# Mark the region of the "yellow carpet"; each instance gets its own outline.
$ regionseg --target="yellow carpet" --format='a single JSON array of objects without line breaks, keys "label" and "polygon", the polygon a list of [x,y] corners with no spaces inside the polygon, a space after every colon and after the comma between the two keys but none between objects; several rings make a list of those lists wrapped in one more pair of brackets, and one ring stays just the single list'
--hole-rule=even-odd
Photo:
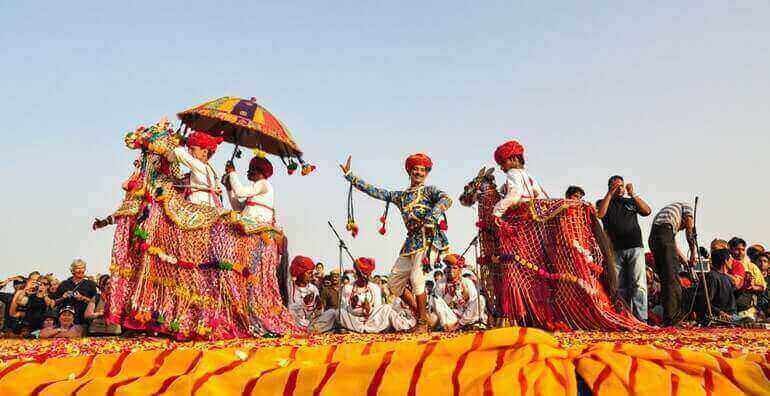
[{"label": "yellow carpet", "polygon": [[509,394],[576,395],[578,374],[596,394],[713,395],[770,395],[770,353],[710,352],[665,348],[616,342],[566,347],[548,333],[533,329],[505,328],[449,337],[389,340],[378,342],[279,345],[231,344],[218,349],[180,348],[124,350],[118,353],[83,354],[65,357],[11,359],[0,362],[0,395],[82,395],[213,394],[300,395],[323,394],[348,396],[370,394],[400,395]]}]

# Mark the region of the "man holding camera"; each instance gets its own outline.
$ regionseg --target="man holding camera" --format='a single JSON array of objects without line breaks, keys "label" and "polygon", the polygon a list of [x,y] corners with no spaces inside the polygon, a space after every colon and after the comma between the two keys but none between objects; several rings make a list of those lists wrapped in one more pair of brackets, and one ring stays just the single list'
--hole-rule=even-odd
[{"label": "man holding camera", "polygon": [[72,262],[70,268],[72,276],[60,284],[58,288],[55,296],[57,307],[61,308],[67,306],[73,307],[75,311],[75,315],[74,324],[84,324],[84,314],[90,299],[96,295],[97,291],[97,285],[92,281],[85,278],[86,266],[85,260],[77,259]]},{"label": "man holding camera", "polygon": [[623,177],[616,175],[609,178],[608,183],[608,191],[604,198],[597,202],[597,215],[601,220],[615,251],[616,259],[616,264],[619,280],[619,292],[624,299],[632,308],[634,315],[641,321],[646,322],[648,318],[646,269],[643,252],[642,235],[638,220],[639,215],[645,217],[651,215],[651,207],[635,192],[633,184],[624,182]]}]

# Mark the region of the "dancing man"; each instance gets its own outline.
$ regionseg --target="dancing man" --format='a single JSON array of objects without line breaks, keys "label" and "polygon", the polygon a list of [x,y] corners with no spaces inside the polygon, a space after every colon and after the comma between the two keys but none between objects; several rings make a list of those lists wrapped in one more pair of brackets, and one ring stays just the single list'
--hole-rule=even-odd
[{"label": "dancing man", "polygon": [[486,322],[485,301],[478,291],[475,284],[471,279],[462,276],[466,266],[464,257],[456,254],[448,254],[443,261],[446,266],[446,280],[437,282],[435,289],[435,297],[432,301],[433,314],[431,319],[446,331],[453,331],[462,326],[470,325],[479,321]]},{"label": "dancing man", "polygon": [[411,182],[409,188],[401,191],[392,191],[373,186],[353,174],[351,170],[351,156],[345,163],[340,165],[346,179],[359,190],[374,198],[393,204],[400,209],[407,231],[407,236],[398,258],[391,271],[390,278],[390,287],[394,295],[402,297],[418,318],[415,332],[428,332],[428,322],[426,306],[427,298],[425,291],[425,273],[423,269],[423,258],[429,266],[432,258],[440,256],[449,249],[449,244],[440,220],[452,203],[451,198],[444,192],[433,186],[426,186],[425,181],[434,164],[427,155],[420,153],[408,157],[404,166]]}]

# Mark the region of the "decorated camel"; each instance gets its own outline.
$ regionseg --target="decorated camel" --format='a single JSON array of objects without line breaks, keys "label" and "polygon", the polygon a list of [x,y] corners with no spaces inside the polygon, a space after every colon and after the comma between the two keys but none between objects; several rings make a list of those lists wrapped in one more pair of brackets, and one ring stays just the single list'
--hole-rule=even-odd
[{"label": "decorated camel", "polygon": [[540,327],[551,330],[585,329],[606,330],[622,330],[644,328],[644,324],[635,320],[617,295],[617,273],[612,249],[592,206],[582,201],[559,199],[535,199],[511,208],[499,219],[493,215],[493,208],[502,197],[496,186],[493,168],[483,168],[465,187],[460,199],[461,204],[469,207],[477,204],[477,225],[481,253],[479,259],[482,288],[488,291],[488,307],[499,324]]}]

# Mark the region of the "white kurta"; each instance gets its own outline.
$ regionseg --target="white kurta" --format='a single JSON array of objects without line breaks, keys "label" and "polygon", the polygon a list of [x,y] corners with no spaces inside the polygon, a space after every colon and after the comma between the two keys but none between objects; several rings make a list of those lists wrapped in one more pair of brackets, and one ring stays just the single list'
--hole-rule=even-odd
[{"label": "white kurta", "polygon": [[245,185],[241,184],[235,172],[228,173],[228,178],[231,188],[228,194],[233,210],[240,211],[242,216],[260,223],[273,223],[274,219],[274,190],[270,182],[266,179],[259,180],[255,182],[250,182]]},{"label": "white kurta", "polygon": [[390,305],[392,309],[390,321],[392,326],[395,331],[407,331],[411,329],[415,326],[417,321],[415,316],[411,309],[403,303],[400,298],[395,298],[393,302]]},{"label": "white kurta", "polygon": [[320,294],[316,286],[309,282],[306,286],[300,287],[293,284],[289,297],[289,310],[294,317],[297,325],[304,328],[308,328],[317,315],[318,305],[320,301]]},{"label": "white kurta", "polygon": [[456,283],[441,282],[435,286],[435,295],[433,309],[439,324],[443,327],[450,326],[458,322],[463,326],[480,320],[486,322],[487,318],[485,310],[485,302],[483,297],[479,294],[473,281],[463,277]]},{"label": "white kurta", "polygon": [[502,189],[504,197],[497,203],[493,209],[493,215],[501,218],[508,208],[521,202],[525,202],[537,198],[545,198],[548,196],[537,181],[533,178],[523,169],[510,169],[506,174],[506,182]]},{"label": "white kurta", "polygon": [[183,147],[178,147],[173,150],[173,158],[181,164],[189,168],[190,172],[189,179],[186,187],[191,191],[187,198],[192,203],[212,206],[221,207],[221,202],[218,194],[221,190],[219,184],[218,177],[212,166],[195,158]]},{"label": "white kurta", "polygon": [[[365,287],[360,287],[354,284],[350,284],[345,286],[342,291],[342,298],[340,302],[340,323],[343,328],[360,333],[379,333],[388,329],[390,325],[393,307],[390,305],[383,305],[381,288],[370,281]],[[368,303],[370,307],[368,313],[363,307],[364,303]]]}]

